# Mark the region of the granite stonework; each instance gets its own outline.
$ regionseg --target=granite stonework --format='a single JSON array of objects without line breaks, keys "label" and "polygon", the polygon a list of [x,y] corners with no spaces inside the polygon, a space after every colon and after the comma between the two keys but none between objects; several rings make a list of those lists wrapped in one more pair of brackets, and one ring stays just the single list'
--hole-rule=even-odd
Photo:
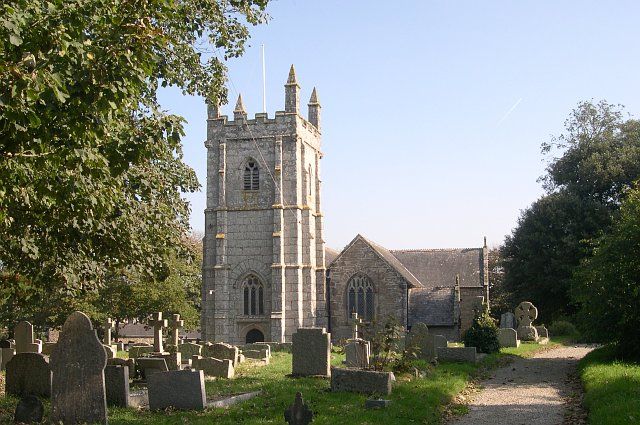
[{"label": "granite stonework", "polygon": [[235,346],[229,344],[223,343],[206,343],[202,348],[202,356],[205,357],[213,358],[222,360],[226,359],[232,361],[234,367],[238,364],[238,360],[239,348]]},{"label": "granite stonework", "polygon": [[144,345],[134,345],[129,347],[129,351],[128,352],[129,358],[133,358],[133,359],[141,357],[147,356],[151,353],[154,352],[154,347],[150,345],[146,344]]},{"label": "granite stonework", "polygon": [[500,322],[500,328],[509,328],[513,329],[517,328],[517,321],[515,315],[511,312],[506,312],[502,314],[501,313]]},{"label": "granite stonework", "polygon": [[311,376],[315,375],[326,376],[330,376],[331,372],[330,363],[331,334],[326,332],[325,328],[298,328],[292,339],[292,375],[297,376]]},{"label": "granite stonework", "polygon": [[136,359],[136,367],[139,372],[141,377],[148,380],[149,376],[156,373],[165,372],[169,371],[168,367],[164,358],[153,358],[148,357],[144,358],[140,358]]},{"label": "granite stonework", "polygon": [[229,379],[234,377],[235,370],[232,361],[228,359],[218,359],[199,356],[192,356],[192,369],[197,370],[202,370],[205,376],[215,377]]},{"label": "granite stonework", "polygon": [[42,344],[37,342],[37,340],[34,340],[33,331],[33,326],[30,322],[22,321],[17,324],[14,330],[15,348],[16,354],[28,352],[39,353],[42,351]]},{"label": "granite stonework", "polygon": [[517,332],[515,329],[507,328],[500,328],[498,331],[498,338],[500,347],[519,347],[521,341],[517,337]]},{"label": "granite stonework", "polygon": [[52,376],[51,421],[55,423],[61,422],[65,424],[101,423],[107,424],[107,416],[104,371],[107,361],[107,356],[103,345],[98,338],[90,320],[84,313],[76,311],[70,315],[64,323],[60,337],[50,357]]},{"label": "granite stonework", "polygon": [[178,345],[178,350],[182,355],[183,362],[187,359],[191,359],[192,355],[201,355],[202,353],[203,345],[192,343],[184,343]]},{"label": "granite stonework", "polygon": [[437,357],[439,361],[467,362],[476,363],[478,359],[476,347],[437,347]]},{"label": "granite stonework", "polygon": [[345,354],[345,359],[344,364],[349,367],[362,368],[368,368],[370,364],[370,342],[359,338],[357,339],[352,339],[348,340],[344,348]]},{"label": "granite stonework", "polygon": [[204,375],[202,371],[180,370],[182,371],[171,371],[160,373],[154,373],[148,377],[148,386],[149,406],[150,410],[157,410],[169,408],[181,410],[203,410],[206,406],[206,399]]},{"label": "granite stonework", "polygon": [[[326,326],[326,283],[323,218],[320,200],[320,164],[321,160],[320,105],[315,94],[310,101],[308,119],[303,118],[300,108],[300,90],[293,68],[285,86],[285,110],[276,112],[272,118],[261,112],[250,120],[241,101],[236,104],[233,120],[221,115],[218,105],[209,105],[207,124],[207,204],[205,220],[202,315],[202,338],[207,341],[224,341],[238,346],[261,335],[263,341],[288,342],[299,327]],[[244,292],[250,280],[264,289],[263,305],[252,314],[244,309]],[[256,184],[245,187],[245,173],[248,168],[256,170],[252,177]]]},{"label": "granite stonework", "polygon": [[382,394],[387,395],[391,393],[393,376],[393,372],[383,372],[367,370],[338,368],[331,368],[331,391],[339,391],[354,392],[366,394]]},{"label": "granite stonework", "polygon": [[537,318],[538,314],[537,308],[532,303],[527,301],[523,301],[515,308],[515,313],[518,323],[517,334],[519,339],[523,341],[538,341],[538,333],[536,328],[532,325],[533,321]]},{"label": "granite stonework", "polygon": [[125,407],[129,407],[129,396],[130,392],[129,375],[129,369],[127,366],[117,365],[107,365],[104,372],[105,378],[106,401],[109,406]]},{"label": "granite stonework", "polygon": [[5,391],[9,394],[20,397],[29,395],[33,395],[47,398],[51,396],[51,371],[49,363],[44,355],[37,353],[27,353],[15,354],[10,361],[6,364]]}]

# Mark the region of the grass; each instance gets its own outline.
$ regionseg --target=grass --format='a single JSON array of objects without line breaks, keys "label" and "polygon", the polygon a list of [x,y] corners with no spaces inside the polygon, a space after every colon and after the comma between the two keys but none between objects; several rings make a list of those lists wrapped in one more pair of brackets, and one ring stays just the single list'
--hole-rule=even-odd
[{"label": "grass", "polygon": [[[109,408],[109,421],[111,425],[174,424],[279,424],[284,423],[283,412],[293,402],[296,391],[300,391],[314,413],[314,424],[439,424],[445,407],[456,414],[464,413],[465,405],[448,406],[456,394],[460,393],[479,372],[503,363],[509,356],[527,356],[545,347],[534,344],[523,344],[518,348],[511,348],[488,356],[479,364],[442,363],[435,368],[422,363],[419,367],[426,373],[426,377],[416,378],[410,375],[396,375],[397,382],[391,395],[384,397],[393,401],[387,409],[374,411],[365,409],[363,404],[368,396],[350,393],[333,393],[329,391],[329,380],[320,378],[294,378],[287,376],[291,371],[291,355],[287,353],[274,353],[270,365],[261,367],[247,362],[238,366],[235,378],[230,380],[212,380],[206,382],[207,398],[259,390],[263,392],[260,396],[226,409],[208,409],[202,412],[153,412],[119,408]],[[0,423],[9,423],[18,400],[12,397],[0,397]],[[332,353],[332,365],[341,365],[342,355]]]},{"label": "grass", "polygon": [[589,410],[589,423],[595,425],[619,425],[640,424],[640,364],[627,363],[615,360],[613,347],[607,346],[594,350],[581,360],[579,366],[580,375],[585,389],[584,405]]}]

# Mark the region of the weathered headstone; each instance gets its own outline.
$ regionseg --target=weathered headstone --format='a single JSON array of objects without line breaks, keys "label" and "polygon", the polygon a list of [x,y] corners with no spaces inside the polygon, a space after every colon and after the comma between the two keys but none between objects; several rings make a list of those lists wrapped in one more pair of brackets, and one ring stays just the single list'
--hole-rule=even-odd
[{"label": "weathered headstone", "polygon": [[191,343],[178,344],[178,350],[182,355],[183,362],[187,359],[191,359],[192,355],[201,355],[202,353],[203,346],[199,344]]},{"label": "weathered headstone", "polygon": [[516,329],[517,325],[517,323],[515,315],[511,312],[506,312],[501,315],[500,320],[500,328],[509,328]]},{"label": "weathered headstone", "polygon": [[151,374],[148,378],[148,386],[149,404],[150,410],[156,410],[170,408],[185,410],[201,410],[205,408],[206,404],[206,398],[204,380],[204,375],[202,371],[182,370]]},{"label": "weathered headstone", "polygon": [[163,329],[167,327],[167,320],[162,318],[162,312],[158,312],[153,315],[153,319],[149,320],[149,325],[153,327],[154,345],[154,352],[159,353],[164,353],[163,340]]},{"label": "weathered headstone", "polygon": [[242,353],[246,359],[258,360],[264,362],[268,364],[270,360],[270,358],[268,354],[269,350],[265,348],[261,349],[255,350],[245,350],[243,349]]},{"label": "weathered headstone", "polygon": [[537,308],[530,302],[524,301],[519,304],[515,311],[515,315],[518,321],[518,326],[517,331],[518,339],[525,341],[537,341],[538,335],[536,328],[532,326],[533,321],[537,318],[538,314]]},{"label": "weathered headstone", "polygon": [[180,370],[182,365],[182,358],[181,353],[176,351],[177,352],[163,353],[151,353],[150,357],[155,358],[162,358],[165,360],[168,370]]},{"label": "weathered headstone", "polygon": [[359,338],[357,339],[349,339],[345,347],[345,365],[358,368],[367,368],[370,364],[370,342]]},{"label": "weathered headstone", "polygon": [[34,353],[41,353],[41,345],[34,341],[33,332],[33,327],[31,323],[24,321],[17,323],[14,333],[15,343],[15,348],[16,354],[29,352]]},{"label": "weathered headstone", "polygon": [[548,338],[549,336],[547,328],[544,326],[538,326],[534,327],[536,328],[538,335],[541,338]]},{"label": "weathered headstone", "polygon": [[107,365],[105,369],[105,379],[106,401],[108,405],[112,406],[125,407],[129,407],[129,393],[130,389],[129,380],[129,367],[117,365]]},{"label": "weathered headstone", "polygon": [[107,417],[104,372],[107,361],[107,357],[104,347],[98,338],[89,318],[84,313],[76,311],[69,316],[65,322],[58,342],[50,357],[52,373],[51,422],[68,424],[99,423],[107,424]]},{"label": "weathered headstone", "polygon": [[326,332],[325,328],[298,328],[292,337],[292,374],[295,376],[306,376],[313,375],[330,376],[331,372],[330,367],[330,350],[331,344],[330,342],[331,334]]},{"label": "weathered headstone", "polygon": [[203,371],[205,376],[210,376],[229,379],[234,377],[235,370],[232,361],[228,359],[220,360],[221,359],[210,358],[199,356],[192,356],[192,369]]},{"label": "weathered headstone", "polygon": [[365,408],[370,409],[383,409],[387,407],[391,404],[391,400],[383,399],[367,399],[365,402]]},{"label": "weathered headstone", "polygon": [[22,397],[15,409],[14,420],[15,423],[27,424],[38,423],[42,422],[44,411],[44,407],[39,398],[33,395]]},{"label": "weathered headstone", "polygon": [[303,401],[301,393],[297,391],[295,398],[294,403],[285,410],[284,415],[285,421],[290,425],[307,425],[312,422],[313,418],[313,413]]},{"label": "weathered headstone", "polygon": [[407,337],[407,343],[406,348],[412,347],[417,350],[417,358],[429,361],[433,361],[437,356],[437,350],[441,347],[447,347],[447,339],[441,335],[436,335],[429,332],[427,326],[423,323],[418,323],[413,325]]},{"label": "weathered headstone", "polygon": [[112,358],[115,357],[118,350],[117,346],[113,343],[112,338],[112,331],[116,325],[111,318],[106,318],[104,322],[104,332],[103,343],[107,348],[108,346],[113,354]]},{"label": "weathered headstone", "polygon": [[137,358],[142,357],[151,353],[154,351],[154,347],[150,345],[139,345],[137,346],[130,346],[128,354],[129,354],[129,358]]},{"label": "weathered headstone", "polygon": [[167,366],[166,362],[164,358],[138,358],[136,361],[136,366],[140,372],[143,379],[148,379],[153,374],[161,372],[165,372],[169,370]]},{"label": "weathered headstone", "polygon": [[6,347],[2,346],[0,349],[0,371],[4,370],[6,369],[6,365],[12,358],[15,354],[15,350],[12,346],[11,348],[8,341],[6,341]]},{"label": "weathered headstone", "polygon": [[393,373],[389,372],[383,372],[367,370],[336,368],[331,368],[331,391],[337,391],[356,392],[366,394],[390,394],[392,390],[392,379]]},{"label": "weathered headstone", "polygon": [[136,359],[111,358],[107,360],[107,365],[116,366],[123,366],[128,368],[128,372],[129,378],[133,379],[136,375],[136,371],[135,366]]},{"label": "weathered headstone", "polygon": [[507,328],[500,328],[498,331],[498,338],[500,347],[518,347],[520,344],[520,340],[517,339],[517,333],[515,329]]},{"label": "weathered headstone", "polygon": [[234,368],[238,363],[238,357],[239,351],[238,347],[229,344],[223,343],[206,343],[202,348],[202,356],[207,357],[219,359],[227,359],[233,362]]},{"label": "weathered headstone", "polygon": [[178,347],[179,343],[179,331],[184,325],[184,321],[180,319],[180,314],[173,314],[172,318],[170,322],[171,330],[170,340],[172,347]]},{"label": "weathered headstone", "polygon": [[6,393],[20,397],[28,395],[34,395],[49,398],[51,395],[51,371],[48,360],[42,354],[36,353],[20,353],[13,356],[11,360],[6,365]]},{"label": "weathered headstone", "polygon": [[438,360],[442,360],[460,362],[467,362],[476,363],[478,359],[476,347],[437,347],[437,356]]},{"label": "weathered headstone", "polygon": [[242,351],[264,351],[266,356],[270,358],[271,356],[271,348],[269,344],[265,344],[260,342],[256,343],[246,344],[242,347]]},{"label": "weathered headstone", "polygon": [[42,352],[40,352],[44,355],[50,355],[52,352],[56,344],[55,342],[44,342],[42,346]]}]

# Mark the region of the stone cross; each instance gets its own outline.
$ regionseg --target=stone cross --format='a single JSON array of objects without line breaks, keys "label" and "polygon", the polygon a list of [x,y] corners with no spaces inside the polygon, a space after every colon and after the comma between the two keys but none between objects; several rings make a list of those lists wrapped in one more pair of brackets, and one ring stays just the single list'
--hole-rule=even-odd
[{"label": "stone cross", "polygon": [[154,351],[159,353],[164,352],[163,343],[163,329],[167,327],[167,320],[162,318],[162,312],[154,313],[153,318],[149,321],[149,325],[154,327]]},{"label": "stone cross", "polygon": [[184,324],[184,320],[180,320],[180,314],[173,314],[171,322],[171,342],[174,347],[178,348],[179,340],[179,329],[183,328]]},{"label": "stone cross", "polygon": [[538,314],[537,308],[530,302],[526,301],[523,301],[516,307],[515,312],[519,327],[528,327],[532,325],[533,321],[537,318]]},{"label": "stone cross", "polygon": [[313,417],[313,413],[303,401],[301,393],[297,391],[294,402],[284,413],[285,421],[290,425],[306,425],[312,422]]},{"label": "stone cross", "polygon": [[68,317],[63,326],[61,336],[51,354],[50,363],[52,373],[51,388],[51,422],[69,424],[94,423],[107,424],[107,415],[104,370],[107,362],[107,355],[92,326],[90,319],[82,312],[74,312]]},{"label": "stone cross", "polygon": [[106,345],[110,346],[112,343],[112,337],[111,332],[114,327],[114,323],[112,319],[110,318],[106,318],[104,324],[104,345]]},{"label": "stone cross", "polygon": [[362,319],[359,319],[357,313],[353,312],[351,315],[352,331],[352,338],[354,339],[358,339],[358,326],[362,324],[364,324],[363,323]]}]

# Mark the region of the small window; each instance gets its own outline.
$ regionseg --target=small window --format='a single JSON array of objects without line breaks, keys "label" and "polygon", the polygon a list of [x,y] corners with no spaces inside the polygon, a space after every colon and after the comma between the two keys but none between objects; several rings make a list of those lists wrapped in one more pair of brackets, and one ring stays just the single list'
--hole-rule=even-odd
[{"label": "small window", "polygon": [[256,276],[250,274],[243,283],[243,311],[244,315],[264,315],[264,292],[263,285]]},{"label": "small window", "polygon": [[244,190],[259,190],[259,170],[257,164],[254,160],[247,161],[244,171],[244,179],[243,183]]},{"label": "small window", "polygon": [[375,315],[373,286],[367,276],[361,275],[356,275],[350,279],[347,288],[347,292],[348,298],[347,303],[348,310],[347,317],[351,317],[351,314],[355,312],[366,321],[372,321]]}]

